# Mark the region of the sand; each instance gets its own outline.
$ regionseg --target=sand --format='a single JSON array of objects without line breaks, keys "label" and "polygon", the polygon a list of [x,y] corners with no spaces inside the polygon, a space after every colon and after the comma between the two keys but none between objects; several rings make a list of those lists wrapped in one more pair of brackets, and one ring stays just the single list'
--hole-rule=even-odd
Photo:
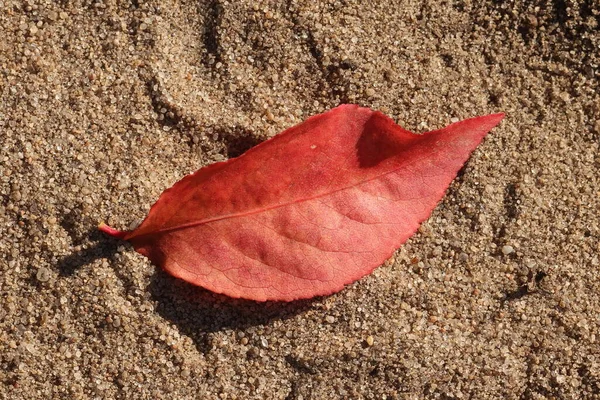
[{"label": "sand", "polygon": [[[469,1],[332,2],[118,1],[0,1],[0,398],[5,399],[462,399],[599,399],[600,387],[600,93],[599,86],[600,6],[592,1],[473,2]],[[508,117],[477,149],[429,220],[384,266],[334,296],[286,304],[233,301],[169,277],[124,243],[113,240],[94,230],[100,220],[122,229],[138,222],[164,189],[202,166],[231,157],[314,114],[348,101],[379,109],[410,130],[422,132],[471,116],[504,111]]]}]

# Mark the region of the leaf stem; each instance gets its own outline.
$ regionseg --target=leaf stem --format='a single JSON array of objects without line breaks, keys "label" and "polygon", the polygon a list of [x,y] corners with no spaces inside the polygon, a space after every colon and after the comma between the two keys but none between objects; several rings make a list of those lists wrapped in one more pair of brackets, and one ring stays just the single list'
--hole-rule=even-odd
[{"label": "leaf stem", "polygon": [[103,222],[101,222],[98,226],[98,230],[108,235],[118,239],[124,239],[127,233],[126,231],[120,231],[110,227]]}]

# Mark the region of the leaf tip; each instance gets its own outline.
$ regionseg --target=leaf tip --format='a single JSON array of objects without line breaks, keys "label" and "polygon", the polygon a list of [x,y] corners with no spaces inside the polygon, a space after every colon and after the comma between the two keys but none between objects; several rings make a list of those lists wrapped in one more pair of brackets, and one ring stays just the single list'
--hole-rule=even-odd
[{"label": "leaf tip", "polygon": [[127,233],[128,232],[117,230],[107,225],[103,222],[101,222],[98,226],[98,230],[112,237],[119,239],[124,239]]},{"label": "leaf tip", "polygon": [[490,117],[496,120],[497,120],[498,123],[503,120],[506,116],[506,113],[502,112],[499,113],[491,114]]}]

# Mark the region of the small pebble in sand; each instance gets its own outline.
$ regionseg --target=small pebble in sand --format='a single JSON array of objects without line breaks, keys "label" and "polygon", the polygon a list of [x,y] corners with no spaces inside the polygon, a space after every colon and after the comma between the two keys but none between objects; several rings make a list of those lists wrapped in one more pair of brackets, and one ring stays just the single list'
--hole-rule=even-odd
[{"label": "small pebble in sand", "polygon": [[261,337],[260,339],[261,345],[263,348],[267,348],[269,347],[269,343],[267,339],[265,337]]},{"label": "small pebble in sand", "polygon": [[374,340],[373,336],[369,335],[366,339],[366,344],[370,347],[374,345]]},{"label": "small pebble in sand", "polygon": [[36,279],[40,282],[46,282],[50,280],[51,276],[50,270],[48,268],[44,267],[40,267],[37,272],[36,275]]},{"label": "small pebble in sand", "polygon": [[330,323],[330,324],[335,322],[335,317],[334,317],[330,315],[329,315],[325,317],[326,322]]},{"label": "small pebble in sand", "polygon": [[506,245],[502,247],[502,250],[501,250],[504,255],[508,255],[514,253],[514,249],[513,247],[509,245]]}]

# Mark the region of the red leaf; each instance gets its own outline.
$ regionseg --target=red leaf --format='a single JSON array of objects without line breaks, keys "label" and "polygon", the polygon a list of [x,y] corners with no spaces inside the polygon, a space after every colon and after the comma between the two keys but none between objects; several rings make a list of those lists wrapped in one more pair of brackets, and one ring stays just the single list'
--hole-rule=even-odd
[{"label": "red leaf", "polygon": [[130,241],[138,252],[146,256],[175,276],[218,293],[259,301],[272,300],[288,301],[333,293],[370,272],[393,254],[396,248],[408,239],[430,214],[461,167],[485,135],[503,119],[503,113],[478,117],[455,123],[443,129],[419,135],[408,132],[381,113],[353,105],[342,105],[326,113],[314,116],[248,151],[240,157],[207,166],[186,177],[164,192],[141,225],[133,231],[120,232],[101,224],[100,229],[110,235]]}]

